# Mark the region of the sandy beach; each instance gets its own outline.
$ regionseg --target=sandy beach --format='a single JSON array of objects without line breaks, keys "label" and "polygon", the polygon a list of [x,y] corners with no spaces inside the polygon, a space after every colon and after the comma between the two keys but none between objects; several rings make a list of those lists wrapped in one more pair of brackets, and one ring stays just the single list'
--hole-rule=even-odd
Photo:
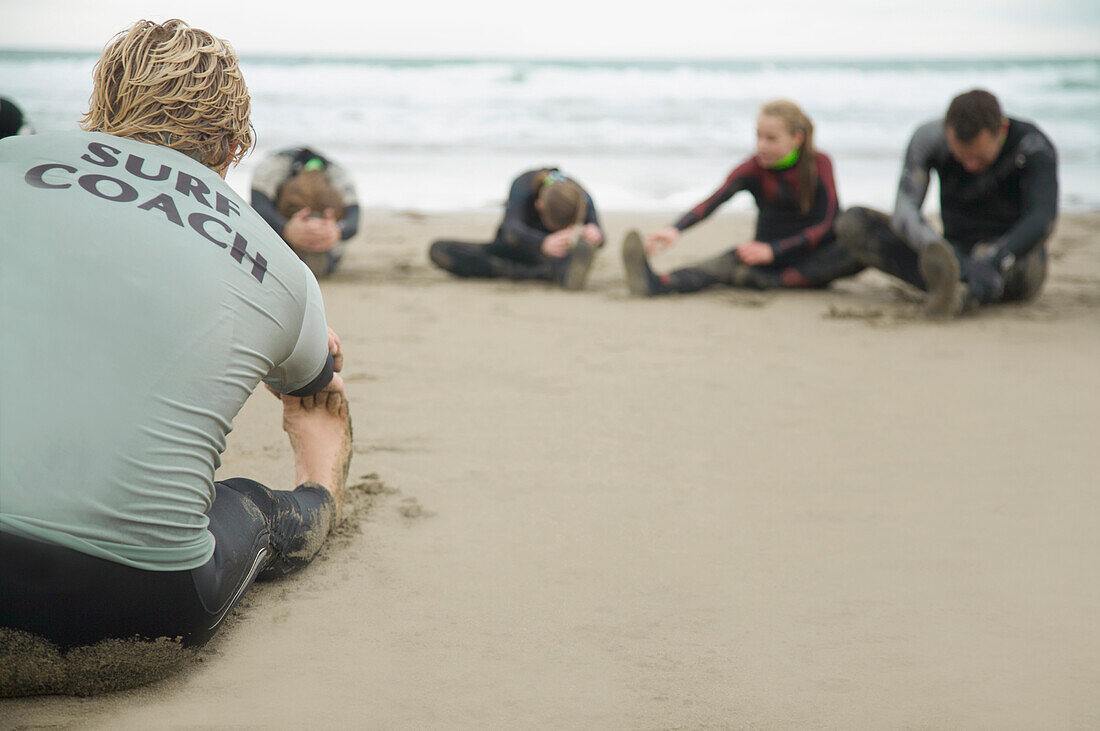
[{"label": "sandy beach", "polygon": [[[457,280],[429,266],[425,249],[437,236],[488,240],[498,215],[367,212],[341,272],[322,284],[330,323],[343,337],[356,443],[351,473],[361,511],[318,562],[292,579],[257,587],[208,650],[171,677],[137,689],[87,698],[54,696],[0,701],[0,727],[187,728],[1095,728],[1100,726],[1100,450],[1100,214],[1064,214],[1052,243],[1051,275],[1037,304],[1000,306],[946,325],[924,322],[912,294],[872,271],[821,292],[752,292],[721,288],[690,296],[632,300],[623,283],[618,244],[629,227],[653,230],[668,217],[605,215],[609,241],[583,293],[566,293],[542,284]],[[293,468],[276,400],[260,390],[239,415],[218,477],[244,475],[288,489]],[[655,262],[662,269],[719,252],[751,233],[752,217],[715,215]]]}]

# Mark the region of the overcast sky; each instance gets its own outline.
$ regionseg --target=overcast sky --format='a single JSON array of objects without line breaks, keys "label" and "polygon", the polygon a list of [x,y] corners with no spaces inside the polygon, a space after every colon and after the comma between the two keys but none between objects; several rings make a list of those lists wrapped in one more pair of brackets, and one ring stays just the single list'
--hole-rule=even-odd
[{"label": "overcast sky", "polygon": [[1100,55],[1100,0],[918,0],[909,3],[886,0],[783,0],[779,3],[689,0],[668,0],[658,3],[593,0],[425,0],[316,0],[253,2],[238,0],[0,0],[0,48],[35,48],[97,50],[117,32],[138,18],[161,20],[177,17],[229,40],[240,54],[281,54],[422,57],[426,56],[571,58],[830,57]]}]

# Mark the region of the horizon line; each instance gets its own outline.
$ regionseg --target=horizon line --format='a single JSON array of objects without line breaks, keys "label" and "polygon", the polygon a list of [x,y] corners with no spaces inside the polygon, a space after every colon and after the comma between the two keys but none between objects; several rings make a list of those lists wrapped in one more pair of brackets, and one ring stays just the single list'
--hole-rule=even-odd
[{"label": "horizon line", "polygon": [[[1035,62],[1100,61],[1100,52],[1068,52],[1028,53],[1009,55],[992,53],[948,54],[850,55],[846,56],[813,54],[789,56],[768,56],[756,55],[734,56],[624,56],[571,57],[500,55],[436,55],[336,53],[272,52],[237,52],[242,61],[282,61],[436,63],[515,63],[519,62],[553,64],[612,64],[657,65],[674,63],[856,63],[879,62],[904,63],[1000,62],[1007,61]],[[18,46],[0,46],[0,53],[7,54],[73,56],[98,56],[103,49]]]}]

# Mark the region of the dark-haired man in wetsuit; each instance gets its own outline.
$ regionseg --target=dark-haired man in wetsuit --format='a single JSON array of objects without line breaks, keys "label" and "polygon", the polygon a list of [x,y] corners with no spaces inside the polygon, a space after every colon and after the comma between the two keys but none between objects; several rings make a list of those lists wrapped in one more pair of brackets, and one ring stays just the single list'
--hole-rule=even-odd
[{"label": "dark-haired man in wetsuit", "polygon": [[[356,234],[359,224],[359,208],[353,181],[346,170],[315,150],[307,147],[297,147],[279,151],[265,158],[258,164],[253,177],[251,189],[251,202],[253,207],[299,256],[317,277],[324,277],[335,271],[344,253],[346,242]],[[280,210],[280,198],[286,184],[303,172],[321,172],[342,205],[342,215],[337,215],[334,209],[318,210],[304,208],[287,217]]]},{"label": "dark-haired man in wetsuit", "polygon": [[[935,318],[953,317],[976,306],[1005,301],[1025,301],[1037,297],[1046,275],[1046,242],[1056,221],[1058,201],[1057,158],[1053,144],[1035,124],[1003,116],[998,100],[986,90],[972,90],[953,99],[944,119],[931,121],[918,128],[908,146],[893,216],[860,206],[847,211],[837,220],[837,239],[865,264],[889,273],[927,292],[926,313]],[[934,229],[920,213],[933,169],[939,176],[943,234]]]},{"label": "dark-haired man in wetsuit", "polygon": [[[320,289],[311,272],[222,178],[252,145],[249,96],[233,50],[224,41],[175,19],[161,24],[141,20],[109,44],[96,67],[91,106],[81,130],[0,139],[0,411],[0,626],[30,632],[67,647],[112,638],[178,638],[190,646],[207,641],[258,576],[279,576],[312,560],[338,516],[351,450],[350,419],[342,382],[339,343],[326,324]],[[295,463],[295,490],[274,490],[247,478],[213,481],[233,418],[261,381],[280,395]],[[201,85],[194,78],[196,65],[205,70]]]}]

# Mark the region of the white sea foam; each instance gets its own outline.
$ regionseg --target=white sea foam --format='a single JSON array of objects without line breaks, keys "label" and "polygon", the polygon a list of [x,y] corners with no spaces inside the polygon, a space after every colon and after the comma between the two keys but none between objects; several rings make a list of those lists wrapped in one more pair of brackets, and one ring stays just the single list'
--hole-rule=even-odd
[{"label": "white sea foam", "polygon": [[[1100,209],[1100,59],[1037,61],[684,62],[680,63],[244,59],[242,65],[251,90],[260,154],[289,145],[311,144],[353,170],[366,206],[431,210],[494,206],[504,197],[511,175],[544,164],[559,164],[590,187],[602,208],[678,210],[705,197],[734,165],[752,151],[755,112],[765,100],[784,96],[798,101],[815,119],[817,146],[833,156],[843,203],[891,204],[902,152],[913,129],[922,121],[942,114],[948,100],[960,91],[979,86],[995,91],[1011,114],[1038,122],[1060,149],[1063,206]],[[0,92],[19,100],[38,130],[72,128],[86,106],[94,57],[0,53]],[[229,177],[236,189],[246,192],[255,155]],[[751,208],[751,202],[734,200],[734,208]]]}]

